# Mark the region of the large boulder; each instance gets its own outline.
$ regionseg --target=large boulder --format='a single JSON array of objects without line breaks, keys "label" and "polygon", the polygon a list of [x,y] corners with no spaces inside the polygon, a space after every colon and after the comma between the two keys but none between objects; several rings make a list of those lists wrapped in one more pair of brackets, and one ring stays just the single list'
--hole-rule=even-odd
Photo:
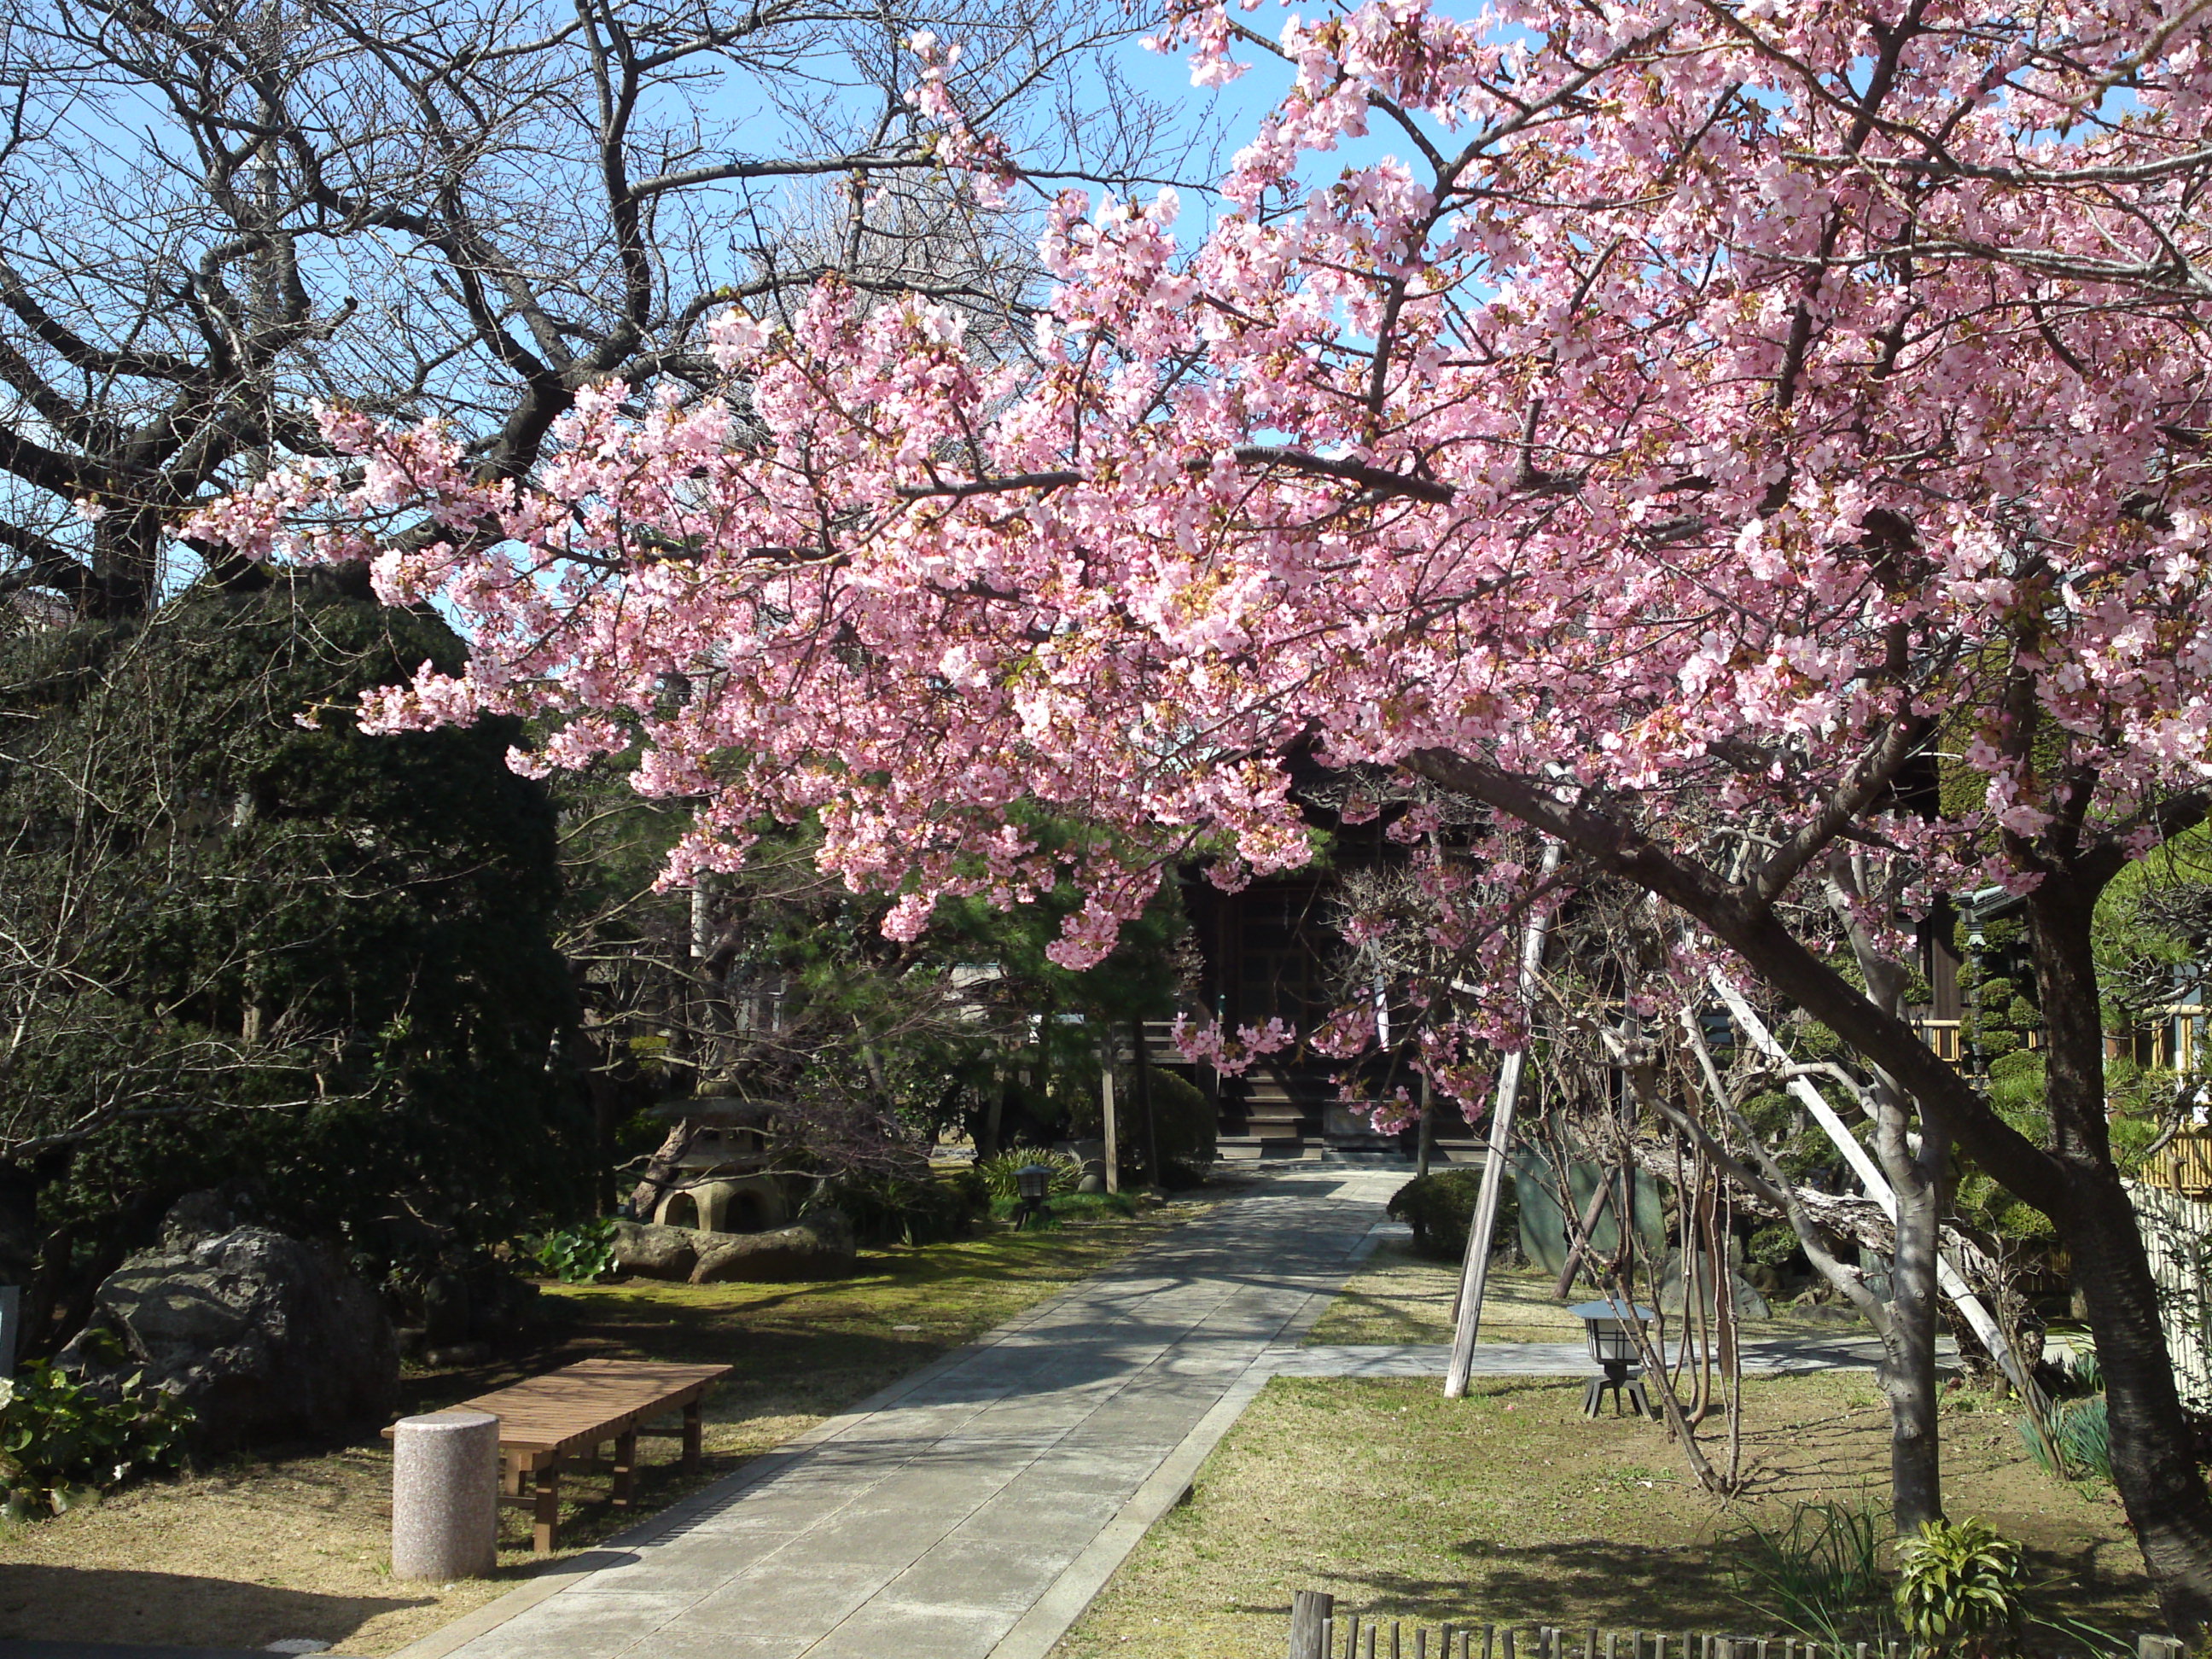
[{"label": "large boulder", "polygon": [[720,1237],[692,1229],[619,1219],[616,1222],[612,1245],[616,1268],[623,1273],[658,1279],[683,1280],[689,1279],[702,1244]]},{"label": "large boulder", "polygon": [[618,1271],[640,1277],[696,1283],[793,1281],[837,1278],[851,1272],[856,1255],[852,1228],[841,1211],[817,1205],[793,1226],[738,1235],[619,1219],[612,1243]]},{"label": "large boulder", "polygon": [[195,1413],[192,1442],[202,1450],[222,1450],[252,1443],[321,1438],[350,1427],[388,1419],[396,1404],[398,1364],[392,1330],[375,1292],[322,1249],[261,1227],[238,1224],[196,1197],[173,1211],[160,1249],[134,1255],[101,1285],[92,1321],[57,1357],[59,1367],[95,1387],[118,1385],[133,1373],[177,1393]]},{"label": "large boulder", "polygon": [[738,1281],[769,1282],[822,1279],[843,1276],[853,1270],[856,1252],[853,1231],[842,1213],[833,1209],[816,1209],[806,1213],[796,1225],[767,1231],[738,1235],[701,1234],[702,1243],[689,1278],[693,1284]]}]

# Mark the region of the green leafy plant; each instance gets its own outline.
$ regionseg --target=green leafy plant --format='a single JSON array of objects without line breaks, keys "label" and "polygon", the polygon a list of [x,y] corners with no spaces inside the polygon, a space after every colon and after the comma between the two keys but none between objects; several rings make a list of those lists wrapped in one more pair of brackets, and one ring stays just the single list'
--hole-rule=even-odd
[{"label": "green leafy plant", "polygon": [[1881,1535],[1874,1516],[1863,1508],[1830,1501],[1795,1504],[1784,1522],[1770,1525],[1753,1518],[1723,1540],[1732,1558],[1736,1599],[1786,1628],[1825,1646],[1845,1646],[1847,1631],[1870,1620],[1879,1623],[1887,1580],[1880,1562]]},{"label": "green leafy plant", "polygon": [[2110,1481],[2112,1475],[2109,1424],[2105,1397],[2100,1394],[2084,1398],[2054,1401],[2049,1424],[2059,1458],[2055,1468],[2050,1450],[2027,1415],[2017,1419],[2016,1429],[2028,1454],[2045,1472],[2066,1480],[2096,1478]]},{"label": "green leafy plant", "polygon": [[600,1218],[540,1236],[527,1245],[528,1256],[548,1275],[566,1283],[590,1284],[607,1275],[614,1268],[616,1224],[612,1218]]},{"label": "green leafy plant", "polygon": [[176,1395],[163,1389],[144,1387],[142,1374],[134,1374],[123,1383],[118,1398],[110,1399],[44,1362],[31,1362],[11,1378],[0,1378],[0,1504],[10,1518],[21,1520],[82,1506],[137,1470],[172,1466],[179,1457],[193,1413]]},{"label": "green leafy plant", "polygon": [[1017,1172],[1032,1164],[1043,1165],[1051,1172],[1048,1188],[1048,1196],[1074,1194],[1082,1178],[1082,1164],[1075,1158],[1064,1152],[1030,1148],[1018,1148],[978,1161],[975,1167],[993,1199],[1018,1198]]},{"label": "green leafy plant", "polygon": [[1899,1578],[1894,1601],[1901,1622],[1917,1650],[1933,1655],[1984,1656],[2015,1650],[2022,1620],[2020,1547],[1980,1520],[1970,1516],[1955,1523],[1940,1521],[1928,1524],[1917,1536],[1900,1541],[1898,1551]]}]

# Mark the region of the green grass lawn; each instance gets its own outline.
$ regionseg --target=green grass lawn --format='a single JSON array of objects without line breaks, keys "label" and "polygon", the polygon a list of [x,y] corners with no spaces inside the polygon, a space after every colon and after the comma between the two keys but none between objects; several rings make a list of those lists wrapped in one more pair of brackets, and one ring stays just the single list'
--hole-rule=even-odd
[{"label": "green grass lawn", "polygon": [[[1480,1378],[1468,1400],[1445,1401],[1435,1380],[1278,1379],[1267,1387],[1201,1470],[1192,1500],[1158,1523],[1056,1652],[1055,1658],[1279,1659],[1294,1589],[1330,1590],[1344,1612],[1376,1612],[1387,1618],[1785,1635],[1776,1618],[1740,1601],[1729,1534],[1749,1517],[1781,1518],[1797,1503],[1834,1498],[1880,1510],[1886,1502],[1887,1411],[1866,1374],[1832,1373],[1747,1383],[1746,1492],[1731,1505],[1701,1492],[1658,1425],[1630,1418],[1582,1419],[1579,1380]],[[1954,1517],[1978,1515],[2028,1546],[2034,1607],[2129,1635],[2156,1628],[2136,1549],[2109,1487],[2069,1487],[2026,1462],[2008,1411],[1977,1396],[1952,1395],[1943,1415],[1948,1505]]]}]

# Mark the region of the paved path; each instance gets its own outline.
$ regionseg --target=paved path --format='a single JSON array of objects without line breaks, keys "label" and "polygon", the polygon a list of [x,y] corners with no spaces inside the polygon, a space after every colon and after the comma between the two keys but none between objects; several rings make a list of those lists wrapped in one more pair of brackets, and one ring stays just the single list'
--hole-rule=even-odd
[{"label": "paved path", "polygon": [[1179,1499],[1204,1456],[1272,1372],[1270,1350],[1293,1341],[1336,1288],[1403,1173],[1318,1169],[1282,1175],[1179,1229],[1162,1243],[743,1469],[602,1553],[607,1562],[470,1639],[468,1619],[407,1650],[416,1659],[450,1653],[465,1659],[1041,1659],[1156,1516]]},{"label": "paved path", "polygon": [[[1406,1173],[1321,1167],[1280,1172],[1112,1269],[749,1464],[723,1482],[405,1650],[396,1659],[1042,1659],[1152,1523],[1185,1495],[1200,1464],[1272,1375],[1439,1376],[1447,1350],[1434,1346],[1298,1346],[1299,1339],[1357,1261],[1389,1228],[1382,1209]],[[1583,1343],[1493,1343],[1477,1347],[1478,1373],[1578,1376],[1592,1370]],[[1874,1364],[1873,1344],[1820,1340],[1747,1346],[1747,1370],[1855,1368]]]}]

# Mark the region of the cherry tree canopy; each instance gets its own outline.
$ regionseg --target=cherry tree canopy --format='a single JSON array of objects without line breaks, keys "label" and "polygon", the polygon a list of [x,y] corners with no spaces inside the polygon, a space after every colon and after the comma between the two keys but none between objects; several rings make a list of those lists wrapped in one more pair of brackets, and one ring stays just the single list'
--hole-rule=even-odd
[{"label": "cherry tree canopy", "polygon": [[[1178,242],[1176,199],[1055,202],[1044,242],[1055,286],[1017,353],[923,300],[884,303],[829,283],[787,331],[730,311],[715,325],[727,399],[638,406],[614,383],[580,399],[551,462],[526,483],[478,477],[447,434],[326,416],[355,465],[275,476],[194,523],[258,555],[373,560],[383,594],[455,607],[477,648],[465,678],[426,674],[369,711],[392,729],[507,710],[553,716],[555,733],[524,765],[571,765],[637,742],[641,787],[704,802],[672,875],[737,860],[760,816],[820,815],[827,861],[853,881],[904,890],[891,926],[918,930],[944,891],[1016,899],[1060,875],[1009,810],[1042,799],[1098,826],[1061,960],[1095,960],[1170,858],[1204,846],[1233,878],[1309,856],[1284,755],[1410,775],[1528,823],[1672,902],[1957,1123],[1986,1167],[2058,1218],[2091,1287],[2122,1489],[2177,1624],[2212,1617],[2212,1507],[2186,1463],[2149,1280],[2105,1137],[2088,906],[2125,858],[2203,815],[2212,724],[2205,409],[2212,5],[2102,0],[2000,11],[1959,0],[1499,0],[1464,21],[1401,0],[1292,17],[1270,41],[1224,8],[1185,1],[1164,33],[1218,80],[1240,50],[1279,53],[1296,81],[1236,161],[1203,240]],[[2034,1147],[1796,937],[1780,911],[1843,836],[1912,862],[1924,894],[1996,878],[2030,896],[2051,1039],[2052,1146]],[[1934,818],[1897,811],[1904,769],[1941,752],[1987,781],[1982,799]],[[961,134],[945,153],[1018,186],[1018,158]],[[1322,154],[1350,143],[1372,160],[1316,186]],[[935,103],[939,47],[925,42],[919,99]],[[1467,951],[1501,969],[1502,941],[1472,929]]]},{"label": "cherry tree canopy", "polygon": [[[1175,240],[1176,199],[1055,203],[1046,243],[1057,287],[1024,356],[980,357],[955,313],[825,286],[788,333],[729,312],[716,331],[732,399],[635,410],[618,383],[585,398],[530,486],[477,479],[448,435],[326,417],[362,465],[278,477],[198,521],[259,553],[373,560],[386,597],[456,605],[477,647],[465,679],[428,677],[371,711],[391,728],[503,708],[562,717],[535,764],[571,765],[645,733],[641,787],[707,801],[675,872],[737,859],[759,814],[822,813],[836,868],[912,892],[895,925],[918,929],[941,890],[1018,895],[1047,878],[1006,809],[1041,797],[1113,827],[1062,955],[1091,959],[1141,901],[1155,858],[1208,835],[1261,872],[1308,854],[1279,756],[1302,738],[1328,763],[1419,767],[1437,756],[1653,800],[1694,788],[1769,825],[1761,890],[1776,896],[1938,726],[1990,783],[1988,815],[2013,835],[2001,874],[2031,879],[2040,839],[2081,831],[2147,845],[2160,799],[2202,786],[2208,766],[2203,225],[2206,18],[2119,3],[2053,8],[2006,23],[1968,5],[1506,3],[1464,23],[1396,0],[1281,32],[1297,86],[1237,161],[1218,224],[1187,257]],[[1306,190],[1301,164],[1380,121],[1405,153]],[[1240,28],[1201,8],[1176,25],[1214,76]]]}]

